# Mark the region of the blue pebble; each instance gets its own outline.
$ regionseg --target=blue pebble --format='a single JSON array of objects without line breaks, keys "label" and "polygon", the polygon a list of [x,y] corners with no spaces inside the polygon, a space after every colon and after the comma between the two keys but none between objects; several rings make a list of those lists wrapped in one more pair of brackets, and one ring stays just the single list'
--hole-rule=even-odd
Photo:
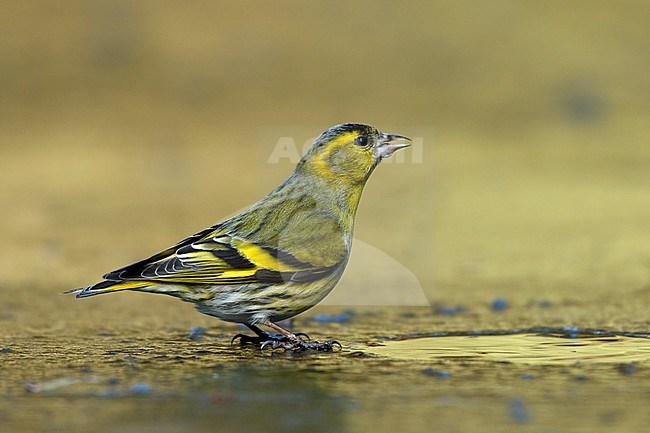
[{"label": "blue pebble", "polygon": [[525,373],[520,376],[521,379],[526,380],[530,380],[534,378],[534,376],[533,375],[529,373]]},{"label": "blue pebble", "polygon": [[452,316],[466,312],[467,308],[463,305],[454,306],[434,305],[434,312],[437,314]]},{"label": "blue pebble", "polygon": [[493,300],[491,304],[491,308],[495,311],[503,311],[508,308],[508,301],[502,298],[498,298],[494,300]]},{"label": "blue pebble", "polygon": [[451,373],[450,373],[446,371],[442,371],[436,370],[432,368],[429,368],[421,370],[421,373],[426,375],[438,377],[443,378],[447,378],[451,377]]},{"label": "blue pebble", "polygon": [[130,392],[134,393],[135,394],[147,394],[153,392],[153,387],[150,385],[144,382],[139,382],[141,383],[137,383],[130,388]]},{"label": "blue pebble", "polygon": [[509,401],[508,409],[509,415],[512,420],[518,423],[527,423],[530,419],[530,414],[524,402],[521,398],[514,398]]},{"label": "blue pebble", "polygon": [[456,314],[456,310],[454,307],[448,306],[439,306],[437,307],[436,308],[436,313],[439,314],[452,316]]},{"label": "blue pebble", "polygon": [[318,314],[320,315],[313,316],[311,320],[322,323],[345,323],[350,321],[350,316],[346,314],[336,314],[332,315],[326,314]]},{"label": "blue pebble", "polygon": [[189,331],[190,333],[189,338],[193,340],[201,340],[207,330],[206,328],[202,327],[191,327]]},{"label": "blue pebble", "polygon": [[629,364],[619,364],[618,369],[621,374],[628,375],[632,375],[636,373],[636,365],[632,363],[627,363]]}]

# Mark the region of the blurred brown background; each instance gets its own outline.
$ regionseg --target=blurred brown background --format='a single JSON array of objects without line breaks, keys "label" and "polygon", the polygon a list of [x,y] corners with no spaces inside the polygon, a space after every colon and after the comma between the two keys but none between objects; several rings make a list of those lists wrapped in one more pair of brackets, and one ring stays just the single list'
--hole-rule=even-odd
[{"label": "blurred brown background", "polygon": [[142,2],[113,1],[0,2],[0,236],[3,245],[0,266],[0,316],[6,333],[29,326],[41,329],[67,326],[75,319],[97,319],[96,326],[132,326],[155,319],[141,312],[150,305],[163,320],[215,323],[172,299],[134,294],[76,302],[58,292],[94,282],[105,272],[155,252],[257,200],[291,171],[291,164],[267,165],[263,160],[276,143],[267,133],[268,128],[312,130],[314,136],[337,122],[367,122],[390,132],[409,134],[427,130],[422,163],[387,164],[377,170],[366,189],[357,220],[356,237],[384,251],[415,274],[431,302],[462,303],[478,310],[499,295],[520,306],[545,298],[560,307],[530,324],[574,323],[647,329],[650,280],[650,108],[649,3],[642,1],[559,1],[537,2],[494,1],[378,2]]}]

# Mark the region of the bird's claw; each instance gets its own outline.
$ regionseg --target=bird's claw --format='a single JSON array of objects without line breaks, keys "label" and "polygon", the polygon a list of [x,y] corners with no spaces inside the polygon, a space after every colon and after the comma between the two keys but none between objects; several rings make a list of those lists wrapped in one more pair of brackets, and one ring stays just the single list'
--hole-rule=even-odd
[{"label": "bird's claw", "polygon": [[271,349],[271,350],[276,349],[280,347],[284,347],[285,342],[274,339],[270,339],[261,343],[260,348],[260,350],[263,350],[267,348],[267,347]]},{"label": "bird's claw", "polygon": [[[304,340],[305,339],[307,340],[311,340],[311,339],[308,334],[302,332],[298,332],[293,334],[297,336]],[[304,336],[304,339],[303,338]]]},{"label": "bird's claw", "polygon": [[240,339],[240,345],[252,344],[256,344],[256,343],[259,339],[259,337],[253,337],[244,334],[238,333],[231,340],[230,344],[233,345],[237,339]]}]

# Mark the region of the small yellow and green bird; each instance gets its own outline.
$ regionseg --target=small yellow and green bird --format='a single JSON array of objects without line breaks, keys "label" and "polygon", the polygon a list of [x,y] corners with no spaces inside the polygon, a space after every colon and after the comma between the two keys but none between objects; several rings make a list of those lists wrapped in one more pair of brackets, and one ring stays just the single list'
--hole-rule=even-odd
[{"label": "small yellow and green bird", "polygon": [[[383,133],[369,125],[349,123],[332,127],[320,135],[297,165],[291,176],[257,203],[235,216],[208,228],[146,259],[108,273],[101,282],[67,292],[82,298],[123,290],[167,294],[195,304],[199,311],[226,321],[242,323],[256,333],[256,337],[238,334],[233,340],[240,338],[241,343],[290,350],[310,350],[331,351],[337,341],[316,342],[306,339],[279,326],[276,322],[292,317],[316,305],[330,292],[339,280],[347,264],[352,244],[354,220],[364,185],[377,165],[397,150],[409,146],[407,137]],[[271,334],[261,329],[260,324],[271,328],[280,334]]]}]

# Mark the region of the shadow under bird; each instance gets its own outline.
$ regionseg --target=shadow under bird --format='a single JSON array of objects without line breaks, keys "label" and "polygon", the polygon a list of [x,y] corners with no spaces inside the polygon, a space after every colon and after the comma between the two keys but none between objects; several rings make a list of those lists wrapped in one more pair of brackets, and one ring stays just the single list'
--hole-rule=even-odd
[{"label": "shadow under bird", "polygon": [[[407,137],[383,133],[369,125],[348,123],[332,127],[318,137],[287,179],[257,203],[235,216],[208,228],[150,257],[106,274],[101,282],[89,286],[67,291],[81,298],[123,290],[167,294],[195,304],[199,311],[226,321],[242,323],[253,331],[257,336],[237,335],[232,340],[240,339],[240,343],[289,350],[308,350],[331,351],[339,343],[335,341],[316,342],[306,339],[304,334],[290,332],[275,323],[294,316],[319,303],[337,284],[347,264],[352,244],[354,220],[364,185],[377,165],[396,151],[409,146]],[[274,330],[279,334],[272,334],[263,330],[261,324]]]}]

